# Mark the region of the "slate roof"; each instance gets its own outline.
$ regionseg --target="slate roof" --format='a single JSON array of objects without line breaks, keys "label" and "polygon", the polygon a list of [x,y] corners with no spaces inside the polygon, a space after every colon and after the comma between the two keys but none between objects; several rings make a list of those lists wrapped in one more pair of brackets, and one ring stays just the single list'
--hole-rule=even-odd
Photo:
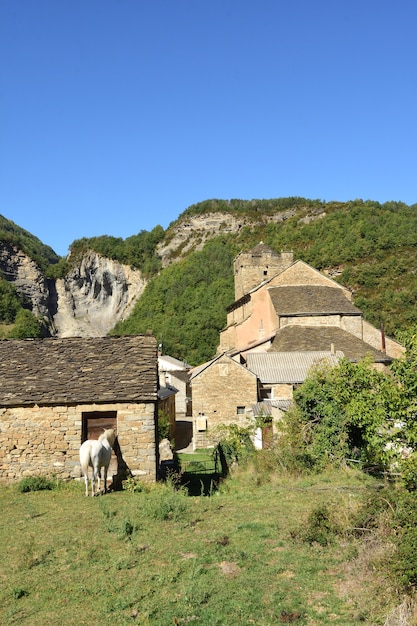
[{"label": "slate roof", "polygon": [[302,383],[305,379],[310,369],[314,366],[324,361],[331,365],[337,365],[338,361],[343,357],[343,353],[332,354],[330,351],[315,351],[313,352],[286,352],[248,353],[246,356],[248,369],[255,373],[262,383],[268,383],[277,384],[282,383],[295,384]]},{"label": "slate roof", "polygon": [[13,406],[50,405],[121,402],[137,402],[156,401],[158,382],[156,340],[150,336],[137,335],[125,337],[79,338],[24,340],[0,340],[0,407]]},{"label": "slate roof", "polygon": [[374,362],[387,363],[392,363],[392,358],[363,341],[357,337],[337,327],[329,326],[320,326],[314,327],[294,325],[288,325],[277,331],[276,335],[268,352],[289,352],[328,351],[333,343],[334,350],[343,352],[344,356],[351,361],[358,361],[368,355],[372,357]]},{"label": "slate roof", "polygon": [[165,371],[171,371],[186,370],[191,368],[186,362],[182,361],[170,356],[166,355],[161,355],[157,357],[161,369]]},{"label": "slate roof", "polygon": [[256,403],[252,405],[252,411],[254,416],[265,415],[270,415],[272,412],[272,406],[286,412],[294,402],[291,400],[284,400],[272,399],[270,400],[265,400]]},{"label": "slate roof", "polygon": [[302,285],[300,286],[285,286],[271,287],[269,291],[272,303],[276,311],[278,316],[326,315],[334,314],[353,315],[361,315],[361,311],[345,296],[342,290],[336,287],[324,286],[312,286]]}]

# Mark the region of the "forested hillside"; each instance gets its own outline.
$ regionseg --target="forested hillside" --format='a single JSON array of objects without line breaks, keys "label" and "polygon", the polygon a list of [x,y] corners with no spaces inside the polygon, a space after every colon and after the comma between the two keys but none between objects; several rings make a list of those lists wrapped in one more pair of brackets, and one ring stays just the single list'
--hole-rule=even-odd
[{"label": "forested hillside", "polygon": [[[195,252],[163,270],[148,286],[130,319],[114,328],[115,333],[130,333],[151,330],[163,344],[164,351],[196,365],[214,356],[218,341],[218,333],[226,321],[225,306],[234,300],[233,285],[232,260],[239,251],[252,249],[261,240],[278,251],[293,250],[295,259],[301,259],[320,270],[328,272],[338,281],[353,290],[355,304],[362,310],[366,319],[377,327],[383,322],[387,333],[391,336],[417,322],[417,207],[394,202],[381,205],[375,202],[325,203],[296,198],[276,201],[231,201],[211,201],[190,207],[181,217],[204,211],[238,211],[254,220],[251,225],[243,226],[238,234],[219,236],[207,243],[201,252]],[[267,221],[267,215],[281,210],[288,214],[289,209],[294,209],[288,218],[280,222]]]},{"label": "forested hillside", "polygon": [[[295,259],[301,259],[319,270],[326,272],[353,291],[355,304],[362,310],[366,319],[377,327],[384,322],[386,333],[394,337],[396,332],[417,323],[417,205],[409,206],[400,202],[377,203],[372,201],[328,202],[295,197],[266,200],[208,200],[187,208],[166,231],[158,225],[151,232],[143,231],[124,240],[107,235],[72,242],[70,260],[61,259],[30,235],[3,218],[0,224],[0,241],[12,239],[45,267],[48,275],[61,275],[89,249],[141,270],[149,282],[130,318],[114,327],[113,333],[128,334],[152,331],[165,352],[195,365],[215,355],[220,330],[226,322],[225,307],[234,300],[232,265],[233,258],[242,250],[248,250],[262,241],[279,252],[293,250]],[[12,322],[21,304],[11,285],[0,279],[0,323],[6,319]],[[173,245],[196,215],[208,224],[213,216],[219,216],[223,223],[218,231],[191,230],[183,242]],[[239,228],[231,233],[228,222],[239,220]],[[172,248],[162,259],[160,251],[169,249],[170,244]]]}]

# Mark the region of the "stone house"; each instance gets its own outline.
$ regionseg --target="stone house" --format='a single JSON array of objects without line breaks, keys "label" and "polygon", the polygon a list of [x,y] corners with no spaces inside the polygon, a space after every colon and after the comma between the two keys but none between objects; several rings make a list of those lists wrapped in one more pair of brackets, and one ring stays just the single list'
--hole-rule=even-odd
[{"label": "stone house", "polygon": [[244,427],[249,425],[252,415],[251,407],[258,394],[258,383],[256,375],[226,354],[218,356],[211,361],[195,368],[190,373],[193,402],[193,448],[204,448],[215,444],[218,437],[217,429],[219,425],[237,424]]},{"label": "stone house", "polygon": [[330,366],[335,366],[344,355],[341,351],[336,353],[321,351],[311,351],[307,352],[286,352],[248,353],[246,359],[246,367],[257,376],[259,383],[258,393],[260,401],[267,400],[292,400],[294,389],[304,381],[311,369],[324,363]]},{"label": "stone house", "polygon": [[189,375],[190,366],[186,363],[170,356],[159,353],[158,355],[159,383],[161,387],[170,387],[175,388],[177,392],[175,398],[175,412],[178,419],[182,419],[187,415],[191,415],[190,406]]},{"label": "stone house", "polygon": [[265,441],[270,441],[272,435],[277,435],[277,424],[283,420],[286,412],[291,405],[294,391],[304,381],[311,370],[322,365],[331,367],[336,365],[343,356],[343,352],[308,351],[310,352],[251,352],[246,355],[246,366],[258,377],[258,395],[259,401],[252,406],[253,419],[267,416],[271,417],[271,428],[258,428],[255,434],[255,444],[257,448],[265,447]]},{"label": "stone house", "polygon": [[158,380],[156,340],[149,336],[79,338],[28,340],[0,340],[0,479],[9,481],[32,475],[55,475],[60,479],[80,478],[79,451],[81,443],[88,438],[97,438],[104,428],[116,428],[117,437],[109,475],[115,478],[122,470],[146,481],[155,481],[157,477],[158,458],[157,447],[157,400]]}]

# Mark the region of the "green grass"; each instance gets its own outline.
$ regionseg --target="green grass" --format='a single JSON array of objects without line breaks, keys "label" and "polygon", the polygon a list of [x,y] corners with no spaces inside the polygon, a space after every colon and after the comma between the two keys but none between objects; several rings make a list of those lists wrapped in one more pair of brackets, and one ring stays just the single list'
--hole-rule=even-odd
[{"label": "green grass", "polygon": [[[348,534],[351,516],[368,493],[377,492],[375,480],[350,472],[298,479],[287,476],[272,476],[260,484],[252,468],[228,478],[212,497],[188,497],[183,490],[175,491],[169,486],[158,484],[139,493],[116,492],[97,498],[85,498],[82,483],[63,484],[53,491],[19,493],[16,486],[0,487],[1,524],[0,531],[0,624],[5,625],[46,625],[139,624],[143,626],[168,626],[175,623],[208,626],[275,625],[281,623],[282,611],[295,616],[298,625],[331,625],[383,624],[387,614],[399,602],[389,582],[380,577],[375,555],[369,555],[369,544]],[[327,543],[314,542],[315,523],[322,518],[324,509],[331,521]]]}]

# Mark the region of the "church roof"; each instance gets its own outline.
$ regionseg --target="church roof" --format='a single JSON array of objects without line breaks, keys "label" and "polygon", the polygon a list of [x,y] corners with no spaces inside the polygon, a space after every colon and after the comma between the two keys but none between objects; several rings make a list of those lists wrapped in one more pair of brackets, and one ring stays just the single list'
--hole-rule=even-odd
[{"label": "church roof", "polygon": [[278,330],[274,339],[268,352],[294,352],[331,350],[330,348],[333,344],[335,350],[343,352],[344,356],[351,361],[358,361],[366,356],[371,356],[374,362],[387,363],[392,362],[392,358],[383,352],[376,349],[352,334],[337,327],[331,326],[312,326],[288,325]]},{"label": "church roof", "polygon": [[300,285],[296,286],[284,286],[270,287],[269,292],[272,303],[276,311],[278,316],[328,315],[334,314],[353,315],[361,315],[361,311],[345,296],[342,290],[337,287],[308,285]]}]

